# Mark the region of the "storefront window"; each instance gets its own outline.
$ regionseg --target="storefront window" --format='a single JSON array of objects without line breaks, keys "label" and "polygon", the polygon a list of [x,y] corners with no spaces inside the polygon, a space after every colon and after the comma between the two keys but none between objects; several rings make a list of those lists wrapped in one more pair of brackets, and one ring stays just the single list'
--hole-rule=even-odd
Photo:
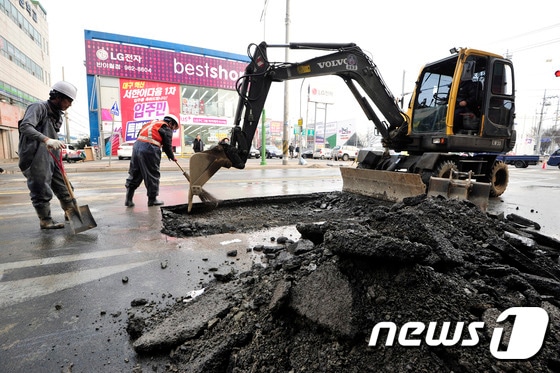
[{"label": "storefront window", "polygon": [[234,91],[221,89],[192,86],[181,86],[181,108],[182,114],[224,117],[232,118],[235,113],[235,108],[237,95]]}]

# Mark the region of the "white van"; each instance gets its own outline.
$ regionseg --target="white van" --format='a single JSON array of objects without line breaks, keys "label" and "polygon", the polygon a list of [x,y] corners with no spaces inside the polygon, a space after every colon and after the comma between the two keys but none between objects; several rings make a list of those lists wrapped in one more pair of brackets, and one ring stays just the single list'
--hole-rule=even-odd
[{"label": "white van", "polygon": [[345,161],[358,159],[357,158],[359,150],[357,147],[344,145],[345,146],[338,146],[334,147],[332,152],[332,156],[334,160],[341,160]]}]

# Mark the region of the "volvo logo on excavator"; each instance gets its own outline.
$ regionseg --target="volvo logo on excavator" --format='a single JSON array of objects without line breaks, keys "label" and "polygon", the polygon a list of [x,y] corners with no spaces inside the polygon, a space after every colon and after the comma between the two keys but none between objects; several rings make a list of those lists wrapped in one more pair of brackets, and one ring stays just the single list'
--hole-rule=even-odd
[{"label": "volvo logo on excavator", "polygon": [[356,70],[358,69],[357,64],[357,60],[356,56],[351,54],[346,58],[335,60],[320,62],[317,63],[320,69],[335,67],[339,66],[346,65],[346,69],[351,70]]}]

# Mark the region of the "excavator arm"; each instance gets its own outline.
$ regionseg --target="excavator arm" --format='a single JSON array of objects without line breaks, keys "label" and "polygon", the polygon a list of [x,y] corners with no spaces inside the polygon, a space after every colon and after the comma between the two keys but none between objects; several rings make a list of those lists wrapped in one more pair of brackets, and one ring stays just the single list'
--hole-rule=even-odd
[{"label": "excavator arm", "polygon": [[[397,141],[404,141],[408,123],[408,118],[400,109],[395,98],[385,84],[376,66],[366,54],[356,45],[352,43],[339,44],[313,43],[292,43],[284,45],[268,45],[264,42],[258,45],[251,45],[254,49],[250,54],[251,62],[246,69],[245,74],[241,79],[241,83],[238,87],[239,99],[232,136],[232,145],[237,148],[242,162],[245,162],[272,82],[279,82],[290,80],[332,75],[341,77],[354,96],[367,117],[375,126],[383,138],[388,147],[392,149],[391,143]],[[310,49],[336,52],[297,63],[272,63],[268,61],[267,48],[278,47],[294,49]],[[375,105],[382,117],[373,109]],[[359,85],[365,94],[365,97],[359,89]]]},{"label": "excavator arm", "polygon": [[[385,84],[376,66],[366,54],[356,45],[352,43],[294,43],[279,45],[270,45],[262,41],[259,45],[251,44],[248,49],[251,62],[246,68],[245,73],[238,81],[237,88],[239,99],[229,144],[219,145],[207,151],[194,154],[190,160],[191,180],[189,199],[189,211],[192,206],[192,196],[202,193],[202,186],[222,167],[244,169],[251,145],[272,83],[290,80],[332,75],[336,75],[342,78],[358,102],[367,117],[375,126],[383,138],[384,144],[389,150],[407,141],[406,136],[409,120],[399,107],[395,98]],[[267,50],[274,47],[297,49],[309,49],[333,52],[300,63],[271,63],[268,58]],[[381,117],[374,109],[375,105]],[[360,86],[365,95],[357,87]]]}]

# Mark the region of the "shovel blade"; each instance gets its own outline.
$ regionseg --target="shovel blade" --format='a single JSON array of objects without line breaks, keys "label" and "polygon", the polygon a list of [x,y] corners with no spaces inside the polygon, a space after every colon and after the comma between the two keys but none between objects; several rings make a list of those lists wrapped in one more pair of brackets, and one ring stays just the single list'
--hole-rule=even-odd
[{"label": "shovel blade", "polygon": [[98,227],[89,209],[88,205],[82,205],[84,206],[79,206],[77,210],[76,209],[66,210],[67,223],[66,228],[73,234],[79,233],[93,228]]}]

